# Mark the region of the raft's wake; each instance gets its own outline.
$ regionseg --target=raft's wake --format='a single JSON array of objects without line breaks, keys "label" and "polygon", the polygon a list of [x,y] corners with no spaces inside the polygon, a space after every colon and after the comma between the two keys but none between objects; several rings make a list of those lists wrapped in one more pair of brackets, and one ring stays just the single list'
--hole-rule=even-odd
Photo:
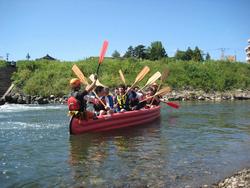
[{"label": "raft's wake", "polygon": [[55,109],[63,109],[67,107],[64,105],[43,105],[45,106],[37,105],[28,105],[12,104],[6,104],[2,106],[0,106],[0,113],[3,112],[14,112],[31,111],[38,110]]}]

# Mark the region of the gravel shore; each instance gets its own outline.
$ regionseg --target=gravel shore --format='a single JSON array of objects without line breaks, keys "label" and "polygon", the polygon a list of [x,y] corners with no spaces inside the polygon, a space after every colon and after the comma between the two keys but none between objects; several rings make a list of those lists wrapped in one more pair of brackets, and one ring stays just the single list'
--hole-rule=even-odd
[{"label": "gravel shore", "polygon": [[[246,169],[244,169],[238,172],[230,177],[227,178],[211,186],[213,188],[250,188],[250,168]],[[201,186],[204,187],[206,186]]]}]

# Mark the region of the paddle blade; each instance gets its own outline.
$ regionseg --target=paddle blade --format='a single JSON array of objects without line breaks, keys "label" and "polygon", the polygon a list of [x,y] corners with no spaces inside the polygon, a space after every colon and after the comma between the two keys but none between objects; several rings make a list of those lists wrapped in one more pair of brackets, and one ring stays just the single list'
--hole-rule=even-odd
[{"label": "paddle blade", "polygon": [[[100,82],[97,78],[96,82],[96,86],[97,86],[108,87],[104,85],[100,83]],[[95,81],[94,76],[95,78],[94,74],[91,74],[89,77],[89,78],[93,83]]]},{"label": "paddle blade", "polygon": [[180,106],[178,103],[168,102],[166,102],[166,104],[174,108],[178,109]]},{"label": "paddle blade", "polygon": [[155,96],[161,95],[162,96],[170,92],[171,90],[171,88],[170,87],[166,87],[159,90],[159,91],[155,93]]},{"label": "paddle blade", "polygon": [[147,82],[145,86],[151,85],[152,84],[161,77],[161,73],[158,71],[150,77]]},{"label": "paddle blade", "polygon": [[169,70],[168,69],[164,69],[164,71],[162,73],[161,81],[164,82],[168,76],[169,74]]},{"label": "paddle blade", "polygon": [[103,44],[99,58],[98,64],[99,63],[100,65],[103,61],[105,54],[107,50],[108,45],[108,41],[105,40]]},{"label": "paddle blade", "polygon": [[124,75],[122,71],[123,70],[119,70],[120,77],[124,84],[126,85],[126,83]]},{"label": "paddle blade", "polygon": [[150,70],[151,69],[147,66],[145,66],[137,76],[135,80],[135,83],[141,81]]},{"label": "paddle blade", "polygon": [[72,68],[72,69],[75,74],[80,80],[83,84],[88,85],[89,85],[85,77],[82,72],[78,67],[78,66],[74,64]]}]

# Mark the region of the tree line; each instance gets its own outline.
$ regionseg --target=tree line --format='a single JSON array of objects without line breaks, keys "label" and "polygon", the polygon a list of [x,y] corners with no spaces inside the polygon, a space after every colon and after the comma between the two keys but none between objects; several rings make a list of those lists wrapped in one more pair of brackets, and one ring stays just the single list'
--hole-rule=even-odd
[{"label": "tree line", "polygon": [[[147,59],[152,61],[159,60],[163,58],[168,58],[168,56],[164,47],[161,42],[162,41],[153,41],[150,46],[146,46],[141,44],[134,47],[133,46],[129,46],[127,50],[123,56],[116,50],[112,53],[112,57],[115,58],[133,58],[137,59],[146,60]],[[192,60],[195,61],[199,61],[210,60],[211,58],[209,54],[210,53],[204,54],[203,54],[202,50],[197,47],[193,50],[189,47],[186,51],[177,50],[174,57],[170,57],[179,60],[188,61]],[[203,57],[205,54],[205,58]]]}]

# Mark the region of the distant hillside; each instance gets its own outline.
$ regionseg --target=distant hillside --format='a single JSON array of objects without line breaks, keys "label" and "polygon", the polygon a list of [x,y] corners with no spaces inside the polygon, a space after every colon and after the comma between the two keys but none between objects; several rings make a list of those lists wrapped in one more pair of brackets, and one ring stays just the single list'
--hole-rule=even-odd
[{"label": "distant hillside", "polygon": [[[250,89],[250,64],[240,63],[232,63],[220,61],[207,61],[203,62],[183,61],[167,58],[157,61],[146,60],[142,61],[135,59],[113,59],[107,58],[101,65],[99,78],[102,83],[111,87],[114,87],[121,83],[118,72],[119,68],[123,71],[127,82],[132,84],[138,72],[146,65],[150,66],[151,71],[139,85],[143,85],[150,76],[157,71],[161,71],[166,67],[170,70],[170,74],[165,84],[169,85],[174,88],[182,90],[184,88],[201,89],[205,91],[219,91],[237,89]],[[96,58],[91,58],[83,61],[71,62],[49,61],[44,60],[32,61],[17,61],[18,72],[13,75],[12,80],[25,94],[46,96],[53,95],[61,96],[66,94],[70,91],[68,85],[70,78],[75,77],[71,69],[71,68],[74,63],[79,66],[86,76],[88,76],[96,71],[98,59]]]}]

